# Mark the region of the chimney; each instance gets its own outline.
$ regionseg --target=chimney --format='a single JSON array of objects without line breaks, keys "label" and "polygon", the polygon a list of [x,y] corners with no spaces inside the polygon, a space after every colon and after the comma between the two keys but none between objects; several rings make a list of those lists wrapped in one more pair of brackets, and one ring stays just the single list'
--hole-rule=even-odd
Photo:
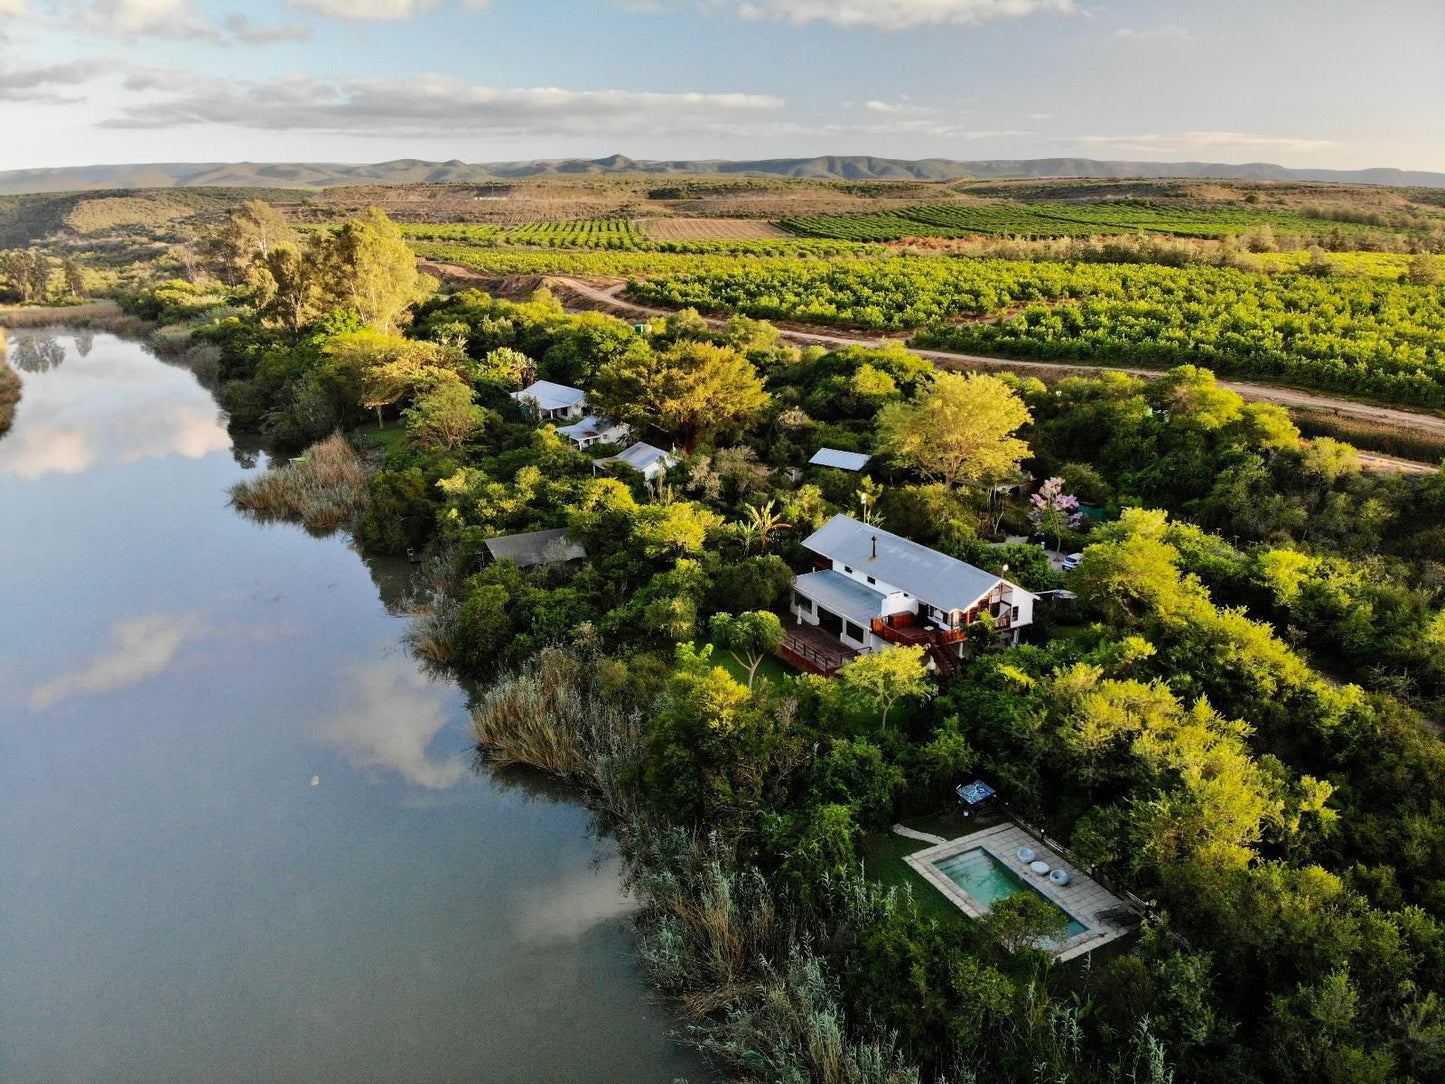
[{"label": "chimney", "polygon": [[876,560],[877,556],[877,551],[878,535],[873,535],[871,540],[872,544],[872,550],[871,559]]}]

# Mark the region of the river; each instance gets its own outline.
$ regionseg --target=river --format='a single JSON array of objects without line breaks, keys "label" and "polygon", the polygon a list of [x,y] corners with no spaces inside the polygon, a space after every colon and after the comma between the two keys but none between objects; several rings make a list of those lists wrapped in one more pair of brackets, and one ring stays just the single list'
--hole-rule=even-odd
[{"label": "river", "polygon": [[407,567],[363,561],[343,536],[316,538],[294,525],[258,525],[228,506],[227,487],[259,469],[231,444],[213,399],[188,370],[161,362],[142,345],[105,334],[13,331],[9,352],[25,382],[12,433],[0,440],[0,1081],[15,1082],[245,1082],[662,1081],[708,1074],[667,1036],[672,1024],[639,975],[614,848],[591,833],[588,813],[548,786],[475,770],[463,691],[427,677],[400,646],[406,619],[386,607]]}]

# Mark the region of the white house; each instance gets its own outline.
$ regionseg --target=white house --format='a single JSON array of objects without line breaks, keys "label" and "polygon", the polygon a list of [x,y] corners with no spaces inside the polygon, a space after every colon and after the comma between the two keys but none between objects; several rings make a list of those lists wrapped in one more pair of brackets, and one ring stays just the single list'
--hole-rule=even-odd
[{"label": "white house", "polygon": [[961,657],[968,627],[988,613],[996,630],[1017,642],[1019,629],[1031,623],[1036,595],[994,574],[850,517],[838,514],[806,539],[802,544],[816,555],[819,570],[796,577],[790,607],[799,626],[808,625],[855,652],[870,652],[892,644],[924,645],[935,667],[949,668]]},{"label": "white house", "polygon": [[677,461],[675,456],[670,453],[643,442],[637,442],[617,455],[593,461],[594,473],[599,467],[613,463],[623,463],[642,474],[649,483],[653,482],[664,472]]},{"label": "white house", "polygon": [[539,420],[566,420],[581,417],[585,412],[586,393],[580,389],[547,381],[536,381],[527,387],[510,395],[525,408],[533,411]]},{"label": "white house", "polygon": [[620,443],[626,440],[630,433],[630,428],[625,424],[617,423],[595,416],[588,416],[573,424],[558,428],[557,432],[573,441],[580,450],[598,443]]}]

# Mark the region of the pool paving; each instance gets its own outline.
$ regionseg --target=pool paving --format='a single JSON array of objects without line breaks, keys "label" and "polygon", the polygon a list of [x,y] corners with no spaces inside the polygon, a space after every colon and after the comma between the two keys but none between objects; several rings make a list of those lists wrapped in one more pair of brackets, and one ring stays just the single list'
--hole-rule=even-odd
[{"label": "pool paving", "polygon": [[[1126,903],[1019,827],[1009,822],[937,844],[907,856],[905,862],[969,916],[982,919],[989,909],[940,870],[938,863],[973,850],[984,850],[1002,865],[1016,874],[1021,881],[1061,909],[1086,929],[1049,948],[1060,961],[1076,958],[1131,933],[1131,928],[1103,922],[1097,913],[1124,907]],[[1063,869],[1071,876],[1068,885],[1056,885],[1045,875],[1037,875],[1017,855],[1021,848],[1029,848],[1051,870]]]}]

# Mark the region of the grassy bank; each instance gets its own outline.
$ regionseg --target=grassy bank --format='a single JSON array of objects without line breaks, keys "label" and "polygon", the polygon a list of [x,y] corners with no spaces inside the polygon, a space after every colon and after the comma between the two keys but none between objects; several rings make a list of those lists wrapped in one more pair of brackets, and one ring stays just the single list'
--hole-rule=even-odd
[{"label": "grassy bank", "polygon": [[366,466],[344,437],[334,435],[308,449],[296,459],[272,468],[261,478],[236,484],[230,492],[235,505],[263,519],[300,519],[310,530],[327,531],[349,526],[366,499],[369,473]]}]

